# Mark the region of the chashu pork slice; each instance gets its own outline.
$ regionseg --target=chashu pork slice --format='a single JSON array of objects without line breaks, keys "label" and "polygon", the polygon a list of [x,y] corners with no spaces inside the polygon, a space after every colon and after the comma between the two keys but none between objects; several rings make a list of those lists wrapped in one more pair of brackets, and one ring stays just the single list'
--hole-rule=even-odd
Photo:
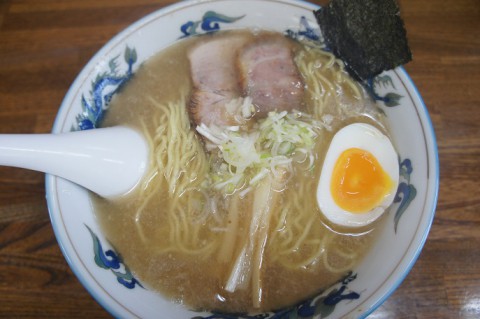
[{"label": "chashu pork slice", "polygon": [[238,98],[242,93],[239,81],[239,76],[236,61],[239,49],[250,39],[246,36],[241,34],[231,34],[226,36],[214,37],[206,36],[204,41],[195,46],[189,51],[188,56],[190,63],[191,75],[193,83],[193,91],[190,103],[190,112],[192,119],[197,125],[201,124],[222,126],[236,124],[234,117],[225,109],[225,104],[235,98]]},{"label": "chashu pork slice", "polygon": [[281,35],[265,35],[246,45],[239,54],[239,70],[241,74],[242,82],[241,81],[242,89],[246,95],[250,96],[254,105],[258,108],[258,115],[263,116],[272,111],[289,111],[293,109],[301,110],[304,92],[304,84],[294,61],[293,45],[290,40]]}]

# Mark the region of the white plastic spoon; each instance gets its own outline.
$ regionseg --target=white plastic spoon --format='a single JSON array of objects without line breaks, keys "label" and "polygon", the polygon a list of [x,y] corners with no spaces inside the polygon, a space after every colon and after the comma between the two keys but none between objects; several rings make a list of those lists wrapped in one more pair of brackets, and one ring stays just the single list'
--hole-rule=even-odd
[{"label": "white plastic spoon", "polygon": [[0,135],[0,165],[24,168],[43,172],[64,178],[82,186],[106,198],[113,198],[124,194],[130,191],[139,183],[147,168],[149,150],[146,142],[141,134],[133,129],[122,126],[56,134],[6,134]]}]

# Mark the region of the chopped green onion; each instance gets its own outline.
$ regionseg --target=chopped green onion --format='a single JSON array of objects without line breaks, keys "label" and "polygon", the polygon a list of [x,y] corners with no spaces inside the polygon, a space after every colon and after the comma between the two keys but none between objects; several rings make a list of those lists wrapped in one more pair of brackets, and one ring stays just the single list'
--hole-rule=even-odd
[{"label": "chopped green onion", "polygon": [[[195,129],[207,140],[207,150],[216,151],[220,161],[212,173],[211,179],[215,189],[219,190],[226,194],[231,194],[236,190],[240,190],[240,197],[245,196],[252,188],[256,184],[269,174],[276,175],[293,172],[292,162],[302,163],[308,160],[308,170],[312,169],[315,157],[313,151],[319,131],[323,126],[309,115],[296,111],[291,113],[284,112],[270,112],[266,118],[260,120],[247,131],[241,126],[229,126],[223,127],[200,125]],[[235,105],[242,103],[243,113],[252,115],[245,110],[249,107],[252,113],[251,100],[233,101],[237,104],[229,105],[229,109],[235,109]]]}]

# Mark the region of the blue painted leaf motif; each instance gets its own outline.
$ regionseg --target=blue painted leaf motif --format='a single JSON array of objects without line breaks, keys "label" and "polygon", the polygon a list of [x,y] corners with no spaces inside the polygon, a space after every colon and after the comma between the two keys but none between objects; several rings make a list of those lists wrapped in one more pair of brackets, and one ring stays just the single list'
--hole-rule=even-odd
[{"label": "blue painted leaf motif", "polygon": [[357,278],[357,274],[350,272],[339,282],[341,286],[332,290],[329,294],[320,298],[316,301],[315,316],[320,316],[320,318],[325,318],[332,314],[335,309],[336,305],[340,302],[344,300],[354,300],[360,298],[360,294],[352,291],[348,291],[348,284],[353,281]]},{"label": "blue painted leaf motif", "polygon": [[[296,317],[298,314],[298,317],[303,318],[310,318],[315,315],[316,309],[317,304],[313,303],[311,303],[311,300],[307,300],[307,301],[297,307],[296,313]],[[290,313],[292,312],[291,310]]]},{"label": "blue painted leaf motif", "polygon": [[[111,74],[117,74],[118,64],[117,62],[118,56],[110,60],[108,64],[110,71]],[[98,74],[97,76],[97,80],[99,78]]]},{"label": "blue painted leaf motif", "polygon": [[126,272],[124,273],[117,272],[112,270],[112,272],[116,275],[117,279],[118,282],[124,286],[129,289],[131,289],[135,288],[135,285],[138,285],[143,288],[143,287],[139,281],[135,278],[133,276],[129,269],[124,265],[125,269]]},{"label": "blue painted leaf motif", "polygon": [[[110,250],[104,253],[101,243],[98,238],[88,226],[86,226],[90,233],[92,237],[94,248],[94,258],[96,265],[104,269],[111,269],[109,268],[117,269],[121,266],[115,253]],[[110,259],[106,257],[110,257]]]},{"label": "blue painted leaf motif", "polygon": [[400,99],[404,96],[391,92],[389,93],[387,93],[384,97],[384,102],[387,107],[392,107],[400,105]]},{"label": "blue painted leaf motif", "polygon": [[102,120],[106,109],[108,109],[109,104],[114,94],[118,92],[122,87],[133,75],[133,64],[135,64],[137,60],[137,54],[135,49],[130,48],[127,46],[124,53],[124,58],[128,68],[125,74],[118,74],[118,56],[111,59],[108,63],[109,70],[98,74],[92,84],[88,100],[83,94],[81,99],[82,113],[77,116],[76,121],[78,127],[73,129],[87,130],[98,127]]},{"label": "blue painted leaf motif", "polygon": [[410,182],[410,175],[411,175],[413,171],[413,167],[410,159],[406,159],[400,162],[400,158],[399,160],[400,164],[400,176],[402,177],[409,182]]},{"label": "blue painted leaf motif", "polygon": [[[181,38],[199,34],[203,32],[212,32],[221,30],[220,23],[233,23],[245,17],[245,15],[240,16],[236,17],[232,17],[218,13],[214,11],[207,11],[203,16],[201,20],[197,21],[188,21],[180,26],[180,30],[183,35]],[[200,26],[201,31],[197,30]]]},{"label": "blue painted leaf motif", "polygon": [[196,30],[201,22],[201,21],[194,22],[192,21],[188,21],[188,22],[182,25],[180,29],[181,31],[184,35],[183,37],[187,37],[188,36],[197,34]]},{"label": "blue painted leaf motif", "polygon": [[300,20],[299,29],[298,31],[290,30],[292,29],[287,29],[285,32],[286,35],[293,39],[300,39],[304,38],[308,39],[312,41],[316,41],[322,43],[324,42],[321,38],[321,34],[320,29],[312,27],[310,25],[307,20],[305,16],[302,16]]},{"label": "blue painted leaf motif", "polygon": [[216,31],[220,30],[220,26],[218,22],[225,23],[232,23],[244,17],[246,15],[244,15],[237,17],[229,17],[225,15],[220,14],[213,11],[209,11],[204,14],[202,21],[203,19],[201,26],[202,30],[206,31],[207,32]]},{"label": "blue painted leaf motif", "polygon": [[355,292],[351,292],[344,294],[348,287],[348,284],[353,281],[357,278],[357,274],[350,271],[348,275],[344,277],[341,281],[341,286],[337,289],[332,290],[327,296],[324,301],[324,304],[329,305],[334,305],[338,304],[341,300],[352,300],[357,299],[361,296]]},{"label": "blue painted leaf motif", "polygon": [[82,112],[82,116],[78,115],[77,118],[77,122],[80,130],[85,130],[94,128],[93,122],[94,120],[94,116],[95,112],[91,105],[89,104],[83,95],[82,96],[81,100]]},{"label": "blue painted leaf motif", "polygon": [[416,196],[417,192],[416,188],[413,185],[403,182],[399,184],[397,192],[395,196],[394,202],[401,202],[395,214],[394,219],[394,229],[396,234],[399,221],[405,211],[409,205]]},{"label": "blue painted leaf motif", "polygon": [[333,305],[328,305],[324,303],[324,301],[326,297],[321,297],[317,302],[316,306],[315,316],[319,316],[320,314],[320,318],[325,318],[332,314],[334,312],[335,308],[335,306]]},{"label": "blue painted leaf motif", "polygon": [[333,305],[331,306],[338,304],[340,301],[345,300],[350,300],[357,299],[361,296],[357,293],[353,292],[347,294],[343,294],[347,286],[343,286],[339,289],[333,290],[324,300],[324,304],[327,305]]},{"label": "blue painted leaf motif", "polygon": [[417,191],[414,185],[410,184],[410,177],[413,171],[413,167],[410,159],[407,158],[400,163],[400,176],[404,181],[399,183],[398,189],[394,199],[394,203],[400,203],[394,217],[394,229],[395,233],[397,232],[398,224],[403,214],[406,210],[410,204],[416,197]]},{"label": "blue painted leaf motif", "polygon": [[403,96],[398,94],[394,92],[390,92],[381,97],[377,92],[376,87],[390,88],[389,87],[395,90],[396,89],[392,80],[389,75],[380,75],[366,81],[365,86],[366,89],[372,97],[374,99],[377,101],[381,101],[388,107],[392,107],[400,105],[400,101]]},{"label": "blue painted leaf motif", "polygon": [[[99,248],[99,256],[102,264],[96,263],[103,268],[108,269],[116,269],[120,268],[121,263],[116,253],[112,250],[108,250],[103,254],[102,246],[101,246],[100,242],[98,242]],[[110,257],[110,259],[108,258],[106,257]],[[97,258],[96,261],[97,262]]]},{"label": "blue painted leaf motif", "polygon": [[381,86],[385,88],[389,88],[390,87],[394,89],[396,89],[392,80],[390,76],[388,75],[377,75],[373,80],[374,86]]},{"label": "blue painted leaf motif", "polygon": [[[137,60],[137,53],[135,49],[136,48],[131,48],[127,46],[124,53],[124,59],[128,66],[131,67]],[[131,73],[131,72],[130,68],[127,72],[127,73]]]},{"label": "blue painted leaf motif", "polygon": [[[86,226],[91,236],[93,241],[94,255],[94,260],[97,266],[104,269],[109,270],[116,276],[118,282],[124,286],[129,289],[133,289],[137,285],[143,288],[141,284],[132,274],[126,265],[124,265],[121,258],[115,251],[111,250],[104,251],[101,243],[98,237],[87,225]],[[123,264],[124,272],[120,270]]]}]

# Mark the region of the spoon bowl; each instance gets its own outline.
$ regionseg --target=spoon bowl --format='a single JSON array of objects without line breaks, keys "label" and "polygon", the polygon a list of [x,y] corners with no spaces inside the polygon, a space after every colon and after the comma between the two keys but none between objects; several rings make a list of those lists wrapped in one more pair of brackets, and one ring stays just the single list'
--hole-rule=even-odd
[{"label": "spoon bowl", "polygon": [[125,126],[117,126],[108,128],[55,134],[8,134],[0,135],[0,165],[17,167],[35,170],[61,177],[82,186],[99,195],[106,198],[112,198],[123,195],[134,189],[146,171],[149,148],[142,135],[135,130]]}]

